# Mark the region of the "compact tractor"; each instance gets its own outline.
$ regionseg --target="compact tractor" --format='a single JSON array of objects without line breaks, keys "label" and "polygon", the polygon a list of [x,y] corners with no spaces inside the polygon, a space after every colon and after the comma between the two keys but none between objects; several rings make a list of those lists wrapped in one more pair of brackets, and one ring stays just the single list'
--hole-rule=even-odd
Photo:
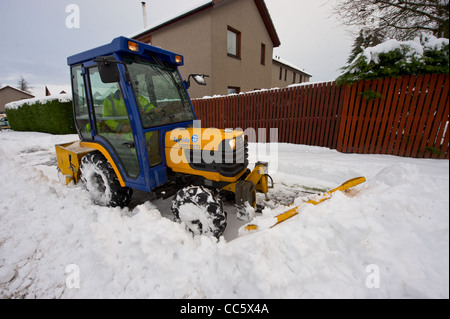
[{"label": "compact tractor", "polygon": [[269,188],[268,163],[258,161],[252,171],[248,167],[248,151],[247,142],[243,132],[230,129],[226,130],[199,127],[195,112],[187,91],[191,78],[200,85],[206,85],[204,74],[192,74],[184,82],[178,69],[182,65],[184,56],[124,37],[117,37],[109,44],[68,57],[71,75],[74,120],[80,140],[55,146],[58,162],[58,170],[63,182],[67,184],[82,181],[97,205],[126,207],[130,202],[134,189],[152,193],[161,198],[173,197],[172,208],[175,220],[183,222],[193,233],[211,235],[217,237],[223,234],[226,224],[226,213],[223,209],[222,198],[234,200],[238,219],[250,220],[252,209],[256,209],[256,192],[267,193]]},{"label": "compact tractor", "polygon": [[223,208],[222,199],[235,201],[237,218],[252,222],[240,227],[245,232],[257,231],[272,227],[297,214],[302,207],[308,204],[315,205],[331,197],[334,192],[346,190],[365,181],[364,177],[354,178],[329,191],[275,216],[262,216],[252,220],[256,207],[256,192],[267,194],[269,189],[268,163],[258,161],[252,171],[248,167],[248,145],[243,132],[231,129],[201,128],[198,124],[197,118],[187,91],[191,78],[200,85],[206,85],[204,74],[190,74],[185,82],[177,69],[184,64],[183,56],[143,43],[123,37],[118,37],[109,44],[68,57],[71,74],[74,119],[79,137],[78,141],[56,145],[59,176],[64,184],[83,182],[95,203],[104,206],[127,206],[130,202],[134,189],[152,193],[152,198],[173,198],[171,208],[176,221],[183,222],[192,233],[220,237],[225,230],[227,215]]}]

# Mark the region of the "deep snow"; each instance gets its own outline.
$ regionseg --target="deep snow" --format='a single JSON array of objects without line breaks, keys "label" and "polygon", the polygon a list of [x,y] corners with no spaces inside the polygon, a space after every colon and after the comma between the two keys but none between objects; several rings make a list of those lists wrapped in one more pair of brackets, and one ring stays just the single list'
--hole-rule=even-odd
[{"label": "deep snow", "polygon": [[[449,298],[449,160],[415,159],[381,155],[344,154],[325,148],[286,144],[273,144],[269,167],[276,186],[270,194],[292,196],[298,204],[302,199],[296,188],[330,189],[353,177],[365,176],[368,181],[346,193],[336,193],[331,199],[316,206],[308,205],[300,214],[274,228],[238,238],[234,212],[228,212],[230,226],[219,242],[206,236],[192,236],[183,226],[171,220],[168,201],[139,201],[124,209],[100,207],[93,204],[88,194],[81,186],[67,187],[60,184],[57,177],[54,144],[77,140],[77,135],[56,136],[42,133],[2,131],[0,135],[0,297],[55,298],[361,298]],[[250,144],[250,154],[264,154],[266,149],[265,144]],[[285,207],[274,207],[263,210],[266,215],[280,213]]]}]

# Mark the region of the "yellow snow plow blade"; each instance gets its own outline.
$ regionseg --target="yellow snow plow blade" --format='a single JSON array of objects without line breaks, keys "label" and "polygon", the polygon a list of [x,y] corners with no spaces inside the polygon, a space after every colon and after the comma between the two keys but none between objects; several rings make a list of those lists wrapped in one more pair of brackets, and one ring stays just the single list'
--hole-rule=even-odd
[{"label": "yellow snow plow blade", "polygon": [[[365,177],[359,177],[348,180],[339,186],[325,193],[321,194],[310,200],[285,212],[274,217],[273,224],[269,226],[270,228],[298,214],[300,209],[307,204],[311,204],[316,205],[330,198],[334,192],[340,191],[344,191],[348,189],[358,185],[366,181]],[[248,231],[253,231],[260,230],[256,224],[249,224],[245,226],[244,225],[244,229]]]}]

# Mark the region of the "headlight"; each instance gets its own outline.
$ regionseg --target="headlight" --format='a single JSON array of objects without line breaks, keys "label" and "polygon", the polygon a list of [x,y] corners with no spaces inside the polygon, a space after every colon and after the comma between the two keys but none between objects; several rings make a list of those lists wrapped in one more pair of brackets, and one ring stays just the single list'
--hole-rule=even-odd
[{"label": "headlight", "polygon": [[232,139],[230,140],[229,141],[229,145],[232,150],[234,150],[236,146],[236,139]]}]

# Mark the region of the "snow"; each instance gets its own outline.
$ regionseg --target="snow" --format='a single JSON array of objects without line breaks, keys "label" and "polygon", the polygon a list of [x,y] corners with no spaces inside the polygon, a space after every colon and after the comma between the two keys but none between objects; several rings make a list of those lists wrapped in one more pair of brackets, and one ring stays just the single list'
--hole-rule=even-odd
[{"label": "snow", "polygon": [[317,85],[319,84],[330,83],[329,81],[314,81],[312,82],[305,82],[293,84],[287,86],[282,88],[276,87],[268,89],[259,89],[242,92],[237,93],[233,93],[224,95],[216,94],[212,96],[204,96],[200,98],[197,98],[197,100],[207,99],[222,98],[235,95],[235,96],[249,94],[255,93],[259,93],[269,91],[281,90],[287,88],[299,87]]},{"label": "snow", "polygon": [[415,56],[416,58],[420,58],[423,54],[423,47],[418,42],[414,41],[400,41],[392,39],[378,45],[374,47],[369,47],[363,50],[363,54],[366,60],[369,64],[372,61],[377,64],[379,61],[379,54],[386,53],[398,49],[402,49],[402,47],[408,47],[411,51],[411,56]]},{"label": "snow", "polygon": [[59,100],[61,102],[69,102],[73,101],[71,95],[67,94],[54,94],[56,95],[52,95],[43,97],[39,97],[28,99],[23,99],[21,100],[8,103],[5,105],[5,109],[17,109],[24,105],[24,104],[31,105],[32,105],[39,102],[39,103],[44,104],[48,102],[49,101],[55,100]]},{"label": "snow", "polygon": [[364,48],[363,52],[358,55],[351,64],[352,66],[356,60],[363,56],[367,63],[370,63],[372,61],[377,64],[379,63],[379,54],[385,53],[399,49],[407,49],[407,56],[409,59],[413,58],[420,59],[423,55],[425,50],[431,50],[436,49],[440,50],[443,46],[449,44],[449,40],[444,38],[437,38],[432,35],[423,34],[422,37],[418,37],[413,40],[405,41],[399,41],[394,39],[390,39],[373,47]]},{"label": "snow", "polygon": [[431,35],[427,35],[425,34],[421,37],[423,37],[422,43],[424,47],[425,48],[433,50],[433,49],[440,50],[446,45],[449,45],[449,39],[445,38],[437,38]]},{"label": "snow", "polygon": [[[330,189],[353,177],[365,176],[368,181],[344,193],[338,192],[330,199],[316,206],[308,204],[297,215],[273,228],[243,236],[238,236],[239,223],[235,222],[235,212],[227,205],[229,226],[220,240],[204,236],[194,236],[181,224],[173,222],[169,209],[170,201],[143,199],[124,209],[94,206],[85,188],[78,186],[67,187],[58,182],[54,145],[77,140],[77,135],[56,135],[28,132],[1,131],[0,140],[0,298],[302,298],[449,298],[449,160],[417,159],[382,155],[345,154],[325,148],[281,143],[274,148],[277,152],[265,157],[266,144],[250,143],[250,154],[260,154],[260,158],[252,157],[251,161],[270,159],[269,169],[276,185],[269,195],[292,196],[296,205],[306,200],[296,193],[297,188]],[[263,215],[268,219],[288,208],[281,205],[264,208]]]}]

